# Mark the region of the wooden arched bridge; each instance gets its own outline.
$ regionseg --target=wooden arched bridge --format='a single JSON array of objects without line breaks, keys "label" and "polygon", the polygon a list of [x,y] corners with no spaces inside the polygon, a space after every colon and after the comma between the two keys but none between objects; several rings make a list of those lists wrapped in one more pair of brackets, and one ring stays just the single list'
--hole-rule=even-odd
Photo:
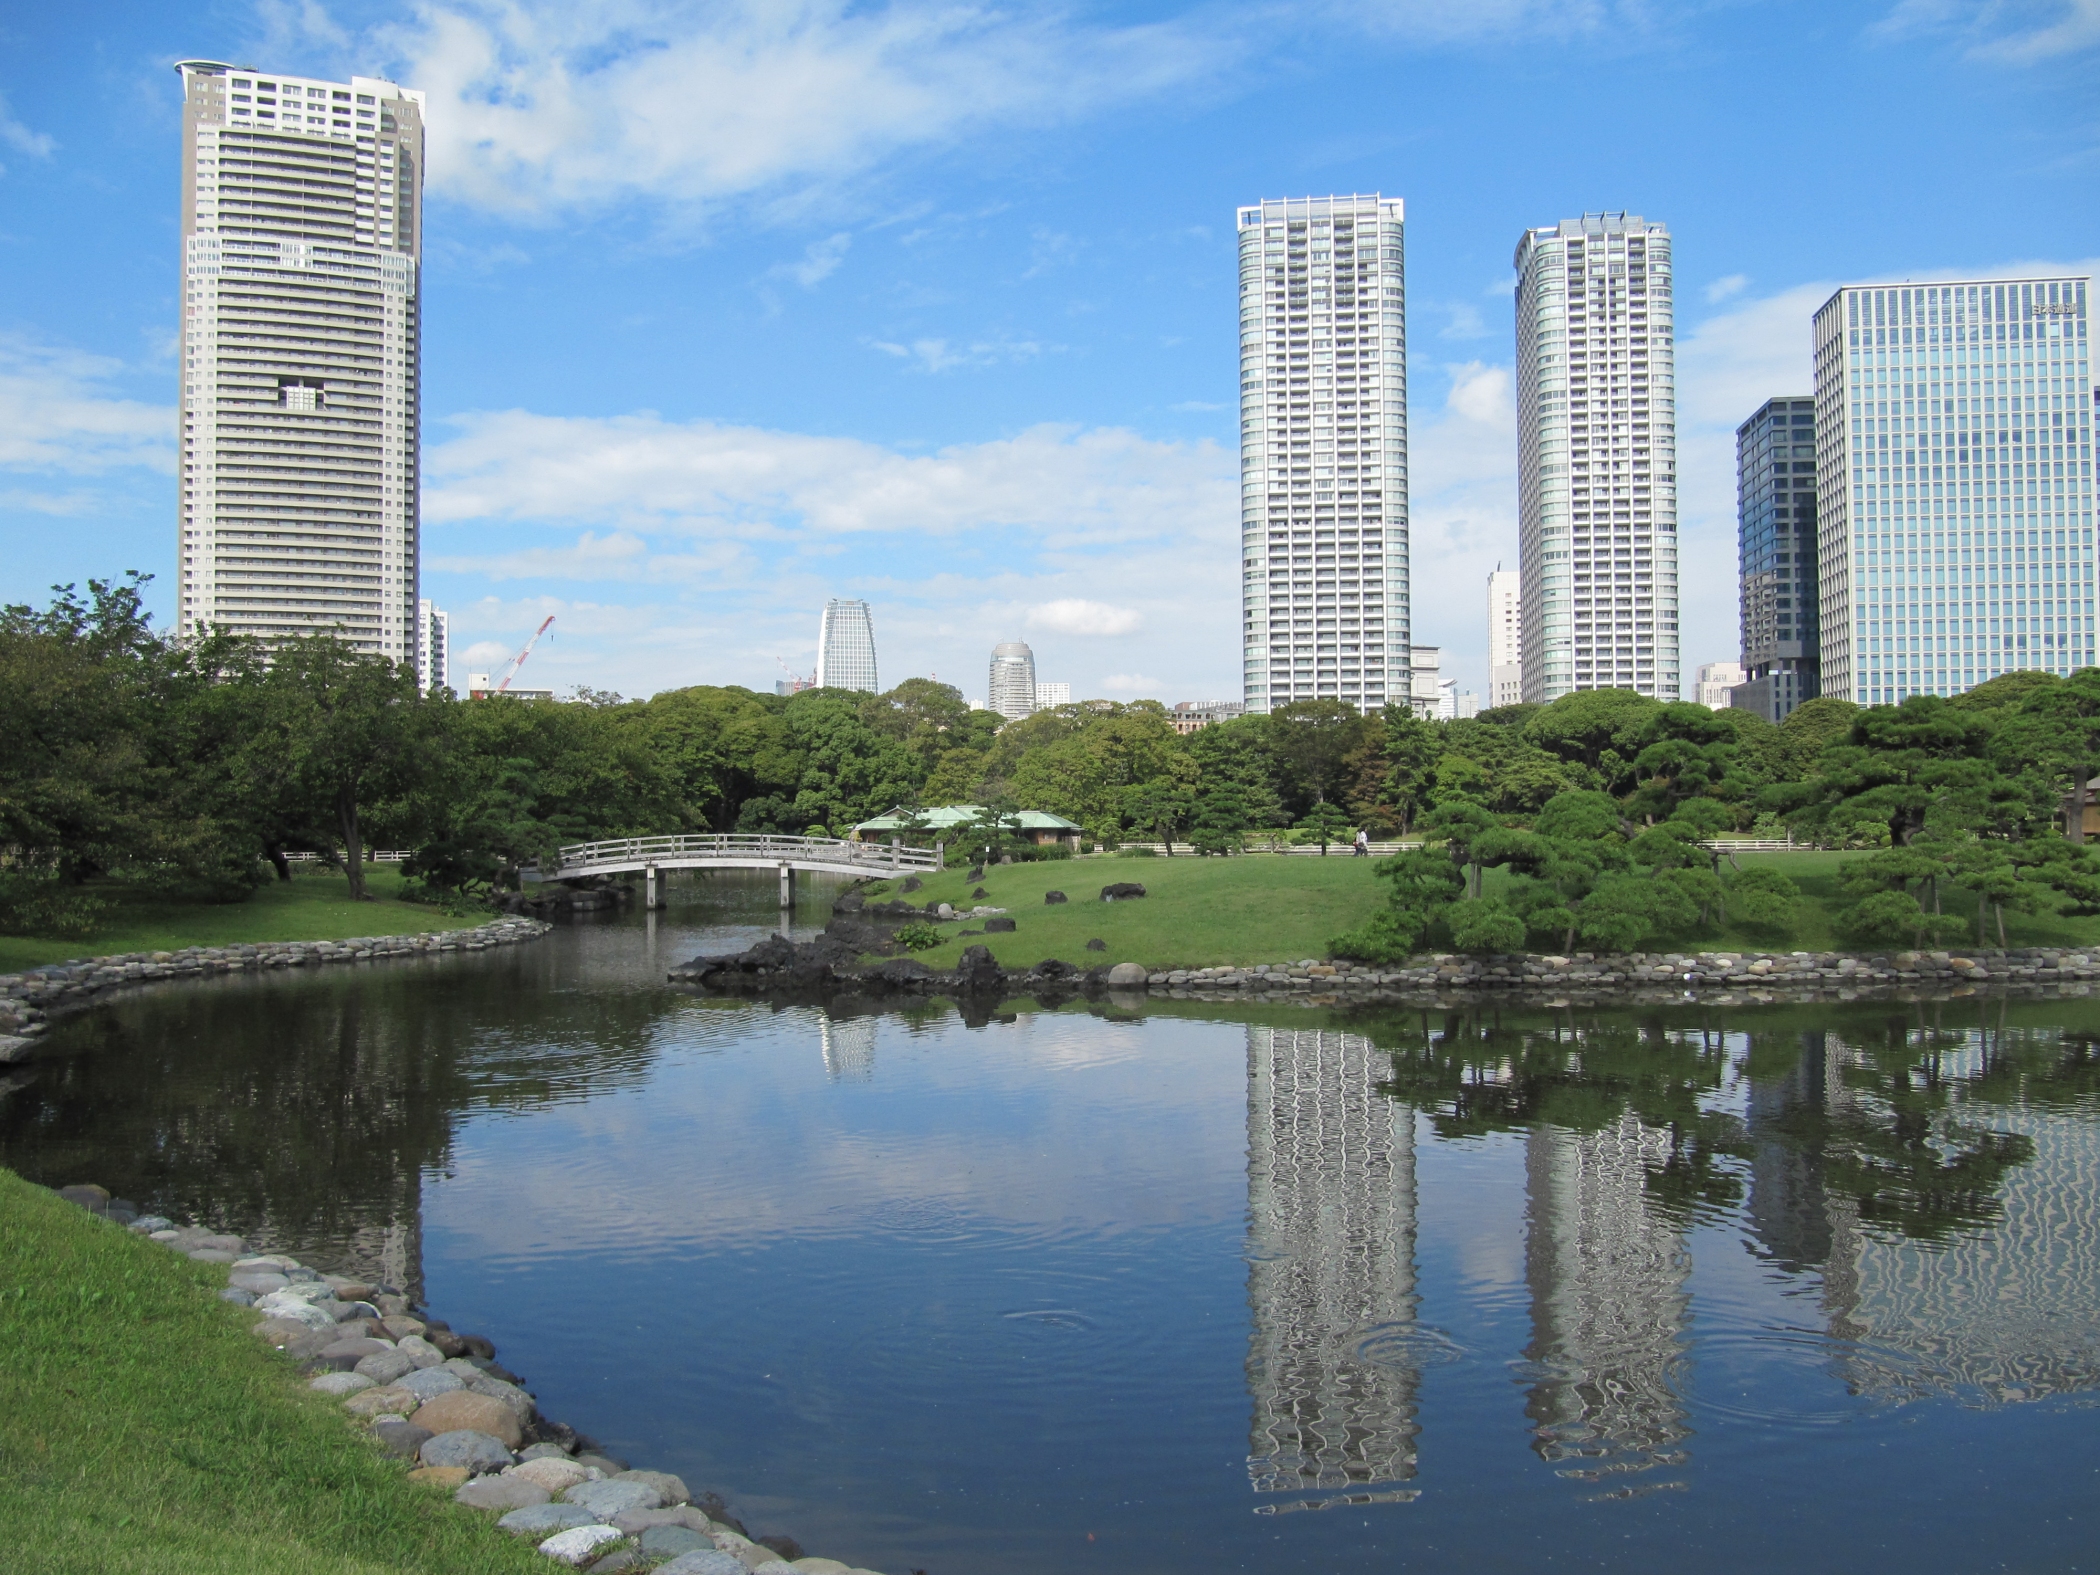
[{"label": "wooden arched bridge", "polygon": [[659,874],[676,869],[745,869],[778,870],[782,908],[792,906],[795,875],[799,872],[873,878],[932,872],[945,868],[945,848],[909,848],[897,840],[881,843],[797,836],[754,834],[718,834],[613,839],[561,847],[555,866],[524,871],[526,881],[564,880],[636,872],[646,874],[646,906],[660,906]]}]

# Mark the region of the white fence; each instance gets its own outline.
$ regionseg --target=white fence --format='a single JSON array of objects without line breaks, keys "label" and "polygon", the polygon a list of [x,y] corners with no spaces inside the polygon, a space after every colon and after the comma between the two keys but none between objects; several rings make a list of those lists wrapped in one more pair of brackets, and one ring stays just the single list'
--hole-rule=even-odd
[{"label": "white fence", "polygon": [[944,849],[911,848],[900,843],[855,842],[835,839],[755,834],[720,834],[613,839],[562,847],[554,872],[532,872],[543,880],[632,870],[710,867],[763,868],[786,866],[797,869],[863,875],[932,872],[944,867]]}]

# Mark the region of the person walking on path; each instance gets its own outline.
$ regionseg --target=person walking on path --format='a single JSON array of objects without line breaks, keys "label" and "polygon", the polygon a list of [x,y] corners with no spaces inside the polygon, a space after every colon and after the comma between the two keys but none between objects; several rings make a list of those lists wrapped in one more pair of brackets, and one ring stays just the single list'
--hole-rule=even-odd
[{"label": "person walking on path", "polygon": [[1355,833],[1353,848],[1353,856],[1362,857],[1369,857],[1369,841],[1366,829],[1359,827]]}]

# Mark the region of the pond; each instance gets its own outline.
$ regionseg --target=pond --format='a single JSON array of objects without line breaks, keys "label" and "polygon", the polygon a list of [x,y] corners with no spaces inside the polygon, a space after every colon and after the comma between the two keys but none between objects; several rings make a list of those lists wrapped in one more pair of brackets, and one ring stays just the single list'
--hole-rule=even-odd
[{"label": "pond", "polygon": [[943,1004],[871,1017],[703,999],[661,983],[672,963],[747,944],[771,927],[770,889],[723,878],[674,904],[486,954],[149,987],[53,1027],[50,1054],[0,1100],[0,1161],[48,1185],[85,1180],[311,1260],[413,1283],[455,1328],[486,1333],[554,1416],[628,1456],[721,1492],[754,1532],[788,1531],[816,1551],[901,1575],[1600,1568],[2088,1568],[2100,1535],[2100,1005],[2064,1001],[1587,1011],[1378,1012],[1157,1002],[1144,1013],[1020,1002],[973,1026]]}]

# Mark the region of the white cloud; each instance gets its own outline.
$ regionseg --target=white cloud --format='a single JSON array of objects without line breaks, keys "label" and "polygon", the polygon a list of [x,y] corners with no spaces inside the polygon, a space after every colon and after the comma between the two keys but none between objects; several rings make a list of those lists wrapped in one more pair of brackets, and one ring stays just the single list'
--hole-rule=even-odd
[{"label": "white cloud", "polygon": [[1039,342],[1027,340],[982,340],[963,345],[941,338],[919,338],[907,345],[888,341],[870,341],[870,347],[887,355],[912,362],[916,370],[928,373],[938,373],[965,366],[982,367],[1033,359],[1046,348]]},{"label": "white cloud", "polygon": [[1133,609],[1077,598],[1068,598],[1049,602],[1029,609],[1026,616],[1028,626],[1078,636],[1111,636],[1128,634],[1138,629],[1143,621],[1140,613]]},{"label": "white cloud", "polygon": [[[50,135],[33,131],[12,116],[8,110],[4,95],[0,95],[0,143],[29,156],[40,158],[48,157],[58,145]],[[4,173],[4,167],[0,167],[0,173]]]},{"label": "white cloud", "polygon": [[913,3],[857,7],[834,0],[616,0],[589,6],[558,6],[543,0],[454,0],[420,7],[415,20],[384,33],[403,77],[429,92],[432,189],[484,208],[525,213],[606,206],[629,197],[703,203],[792,188],[825,187],[905,150],[945,145],[1001,127],[1069,121],[1114,103],[1139,100],[1214,72],[1237,48],[1218,31],[1171,22],[1085,28],[1061,12]]},{"label": "white cloud", "polygon": [[171,474],[174,468],[174,409],[114,396],[108,386],[127,369],[116,359],[0,334],[0,469],[82,474],[136,466]]},{"label": "white cloud", "polygon": [[1162,539],[1236,521],[1236,459],[1212,442],[1162,443],[1121,430],[1039,426],[1008,438],[909,455],[867,442],[697,422],[671,423],[647,414],[615,418],[561,418],[514,411],[465,416],[453,423],[460,434],[425,451],[424,518],[435,524],[473,520],[555,520],[632,530],[664,530],[719,536],[776,528],[791,535],[878,532],[942,535],[991,527],[1026,529],[1046,547]]},{"label": "white cloud", "polygon": [[2100,47],[2100,0],[1901,0],[1871,31],[1885,38],[1899,38],[1921,34],[1946,34],[1965,39],[1970,56],[2013,64],[2028,64]]},{"label": "white cloud", "polygon": [[1740,294],[1750,282],[1747,275],[1736,273],[1713,281],[1704,288],[1704,298],[1710,303],[1717,303]]},{"label": "white cloud", "polygon": [[812,289],[839,268],[852,244],[851,233],[839,232],[806,247],[803,258],[797,262],[781,264],[769,271],[771,276],[789,278],[807,289]]}]

